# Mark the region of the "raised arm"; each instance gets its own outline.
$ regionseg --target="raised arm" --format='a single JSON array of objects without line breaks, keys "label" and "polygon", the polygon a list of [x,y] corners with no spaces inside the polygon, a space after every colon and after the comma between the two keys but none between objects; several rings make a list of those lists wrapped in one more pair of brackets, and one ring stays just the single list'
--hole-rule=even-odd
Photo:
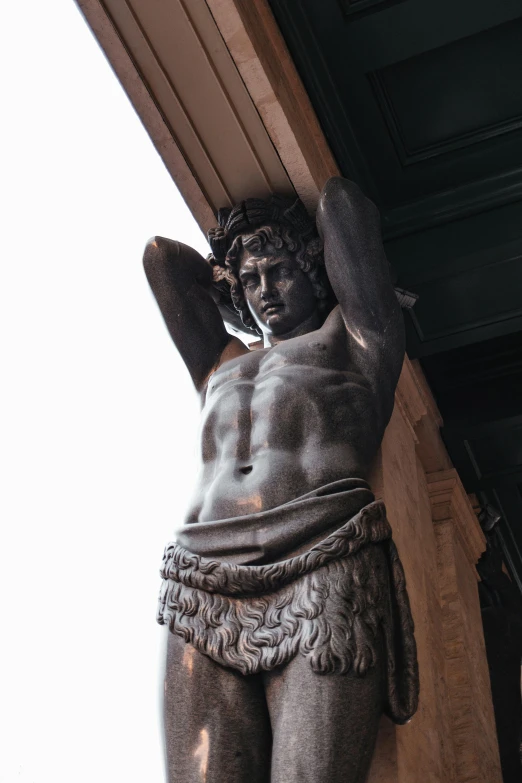
[{"label": "raised arm", "polygon": [[318,229],[324,241],[325,263],[329,279],[340,306],[347,331],[351,339],[353,358],[375,389],[389,415],[393,404],[393,396],[404,358],[404,328],[402,314],[391,283],[388,263],[382,243],[379,213],[374,204],[365,197],[357,185],[339,177],[328,180],[321,196],[317,216]]},{"label": "raised arm", "polygon": [[196,250],[181,243],[161,237],[155,237],[147,243],[144,254],[144,266],[147,278],[173,340],[190,373],[196,388],[202,391],[209,376],[222,362],[247,351],[241,342],[227,333],[219,310],[211,294],[212,271],[210,266]]}]

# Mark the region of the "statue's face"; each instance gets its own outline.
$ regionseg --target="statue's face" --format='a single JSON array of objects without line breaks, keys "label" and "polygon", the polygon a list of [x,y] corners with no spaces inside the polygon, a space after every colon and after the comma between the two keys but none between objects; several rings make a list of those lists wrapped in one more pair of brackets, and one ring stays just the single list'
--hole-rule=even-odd
[{"label": "statue's face", "polygon": [[291,336],[303,324],[318,314],[317,302],[310,279],[300,268],[293,254],[285,249],[277,249],[267,242],[256,251],[244,249],[239,268],[239,277],[249,309],[256,323],[264,334],[282,338],[286,335]]}]

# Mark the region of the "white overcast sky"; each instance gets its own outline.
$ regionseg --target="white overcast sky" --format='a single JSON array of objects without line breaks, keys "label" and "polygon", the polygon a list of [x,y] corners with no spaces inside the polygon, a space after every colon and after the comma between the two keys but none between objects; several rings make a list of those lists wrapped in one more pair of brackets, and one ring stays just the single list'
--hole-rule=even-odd
[{"label": "white overcast sky", "polygon": [[3,80],[1,133],[2,249],[0,292],[1,346],[1,512],[0,779],[1,783],[155,783],[163,780],[159,722],[159,668],[164,630],[154,623],[162,548],[185,509],[193,479],[198,403],[185,369],[169,340],[141,269],[143,243],[154,233],[177,238],[206,252],[205,242],[73,0],[26,0],[5,4],[2,10],[0,57]]}]

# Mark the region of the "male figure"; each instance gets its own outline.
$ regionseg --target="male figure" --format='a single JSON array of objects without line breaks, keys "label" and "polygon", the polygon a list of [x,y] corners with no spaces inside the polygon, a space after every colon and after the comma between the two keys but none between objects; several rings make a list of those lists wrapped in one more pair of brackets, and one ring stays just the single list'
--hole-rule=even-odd
[{"label": "male figure", "polygon": [[[210,263],[186,246],[159,237],[149,242],[144,255],[146,273],[169,330],[203,398],[202,466],[192,508],[175,544],[166,550],[160,620],[170,626],[165,695],[165,735],[170,783],[298,783],[359,783],[365,779],[386,694],[392,718],[401,723],[415,711],[417,687],[414,640],[402,575],[381,504],[375,504],[366,480],[391,413],[404,352],[403,326],[381,241],[378,211],[354,184],[336,177],[326,184],[316,220],[324,245],[325,278],[321,243],[299,203],[245,201],[223,217],[224,228],[210,236],[214,255]],[[251,351],[225,331],[222,314],[228,315],[215,291],[226,288],[245,325],[261,334],[264,347]],[[329,312],[329,282],[337,303]],[[405,669],[404,683],[394,679],[402,665]]]}]

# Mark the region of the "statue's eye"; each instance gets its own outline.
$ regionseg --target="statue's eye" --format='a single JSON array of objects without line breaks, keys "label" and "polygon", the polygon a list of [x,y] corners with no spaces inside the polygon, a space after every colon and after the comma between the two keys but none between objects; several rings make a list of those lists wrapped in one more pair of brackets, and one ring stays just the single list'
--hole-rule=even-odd
[{"label": "statue's eye", "polygon": [[283,266],[279,266],[277,269],[277,276],[281,278],[287,278],[291,277],[292,273],[292,270],[287,267]]},{"label": "statue's eye", "polygon": [[244,289],[251,288],[255,287],[257,285],[258,281],[258,277],[256,276],[249,276],[247,277],[242,277],[241,280],[242,285]]}]

